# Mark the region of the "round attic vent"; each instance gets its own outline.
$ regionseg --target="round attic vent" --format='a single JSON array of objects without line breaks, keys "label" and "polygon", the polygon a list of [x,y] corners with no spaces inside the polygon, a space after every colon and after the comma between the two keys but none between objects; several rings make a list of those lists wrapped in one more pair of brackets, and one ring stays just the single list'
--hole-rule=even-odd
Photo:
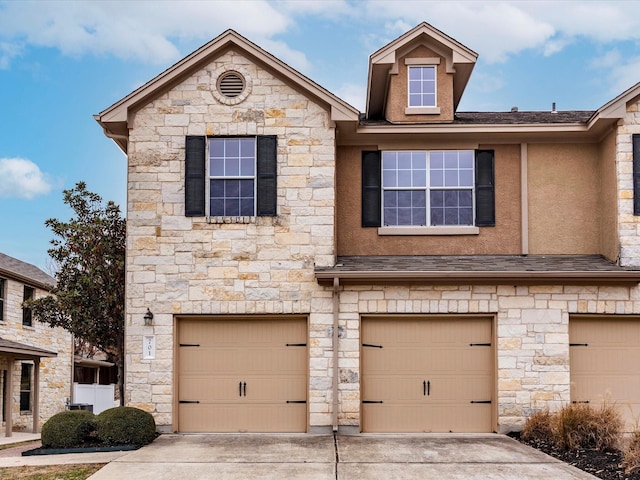
[{"label": "round attic vent", "polygon": [[235,98],[241,95],[245,88],[245,83],[244,79],[241,75],[236,72],[228,72],[221,76],[220,77],[218,83],[218,90],[224,97],[229,98]]}]

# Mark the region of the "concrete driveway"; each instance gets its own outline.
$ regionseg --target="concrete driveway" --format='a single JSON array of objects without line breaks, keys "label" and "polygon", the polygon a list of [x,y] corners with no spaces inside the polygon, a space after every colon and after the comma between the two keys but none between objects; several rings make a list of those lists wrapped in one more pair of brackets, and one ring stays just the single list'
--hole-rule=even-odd
[{"label": "concrete driveway", "polygon": [[150,445],[117,458],[91,477],[90,480],[108,480],[127,478],[139,480],[210,479],[269,479],[304,480],[381,479],[389,480],[432,479],[502,479],[533,480],[546,479],[563,480],[596,478],[503,435],[454,435],[450,434],[406,435],[314,435],[233,434],[195,435],[163,435]]}]

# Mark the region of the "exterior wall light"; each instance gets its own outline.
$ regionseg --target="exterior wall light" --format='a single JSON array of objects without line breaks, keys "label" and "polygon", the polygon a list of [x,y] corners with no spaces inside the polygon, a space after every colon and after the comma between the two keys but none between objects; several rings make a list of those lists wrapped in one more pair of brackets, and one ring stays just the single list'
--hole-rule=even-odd
[{"label": "exterior wall light", "polygon": [[150,326],[152,325],[152,321],[154,316],[152,312],[151,312],[149,308],[147,308],[147,310],[145,314],[144,315],[144,325],[146,326]]}]

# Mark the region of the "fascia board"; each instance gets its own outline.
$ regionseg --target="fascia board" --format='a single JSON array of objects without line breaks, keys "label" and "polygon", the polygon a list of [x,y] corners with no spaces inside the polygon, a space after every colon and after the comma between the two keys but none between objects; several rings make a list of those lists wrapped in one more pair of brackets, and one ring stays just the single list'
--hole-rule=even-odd
[{"label": "fascia board", "polygon": [[358,134],[399,134],[406,133],[410,134],[421,133],[450,133],[454,134],[477,133],[561,133],[573,132],[582,133],[589,131],[588,125],[583,123],[568,123],[564,124],[509,124],[505,125],[499,124],[454,125],[450,124],[409,125],[390,125],[360,126],[356,129]]}]

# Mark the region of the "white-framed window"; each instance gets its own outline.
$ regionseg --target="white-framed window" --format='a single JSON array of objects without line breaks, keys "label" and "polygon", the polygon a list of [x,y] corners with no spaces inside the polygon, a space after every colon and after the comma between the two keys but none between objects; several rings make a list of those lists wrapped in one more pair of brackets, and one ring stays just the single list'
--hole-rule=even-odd
[{"label": "white-framed window", "polygon": [[437,103],[436,86],[436,65],[420,66],[414,66],[412,65],[408,67],[408,107],[436,107]]},{"label": "white-framed window", "polygon": [[216,137],[208,140],[209,155],[208,170],[209,180],[208,184],[209,198],[209,215],[231,217],[254,216],[256,209],[256,137]]},{"label": "white-framed window", "polygon": [[474,150],[463,150],[459,151],[382,151],[382,226],[467,226],[474,225],[475,202],[474,193],[475,174],[474,169]]}]

